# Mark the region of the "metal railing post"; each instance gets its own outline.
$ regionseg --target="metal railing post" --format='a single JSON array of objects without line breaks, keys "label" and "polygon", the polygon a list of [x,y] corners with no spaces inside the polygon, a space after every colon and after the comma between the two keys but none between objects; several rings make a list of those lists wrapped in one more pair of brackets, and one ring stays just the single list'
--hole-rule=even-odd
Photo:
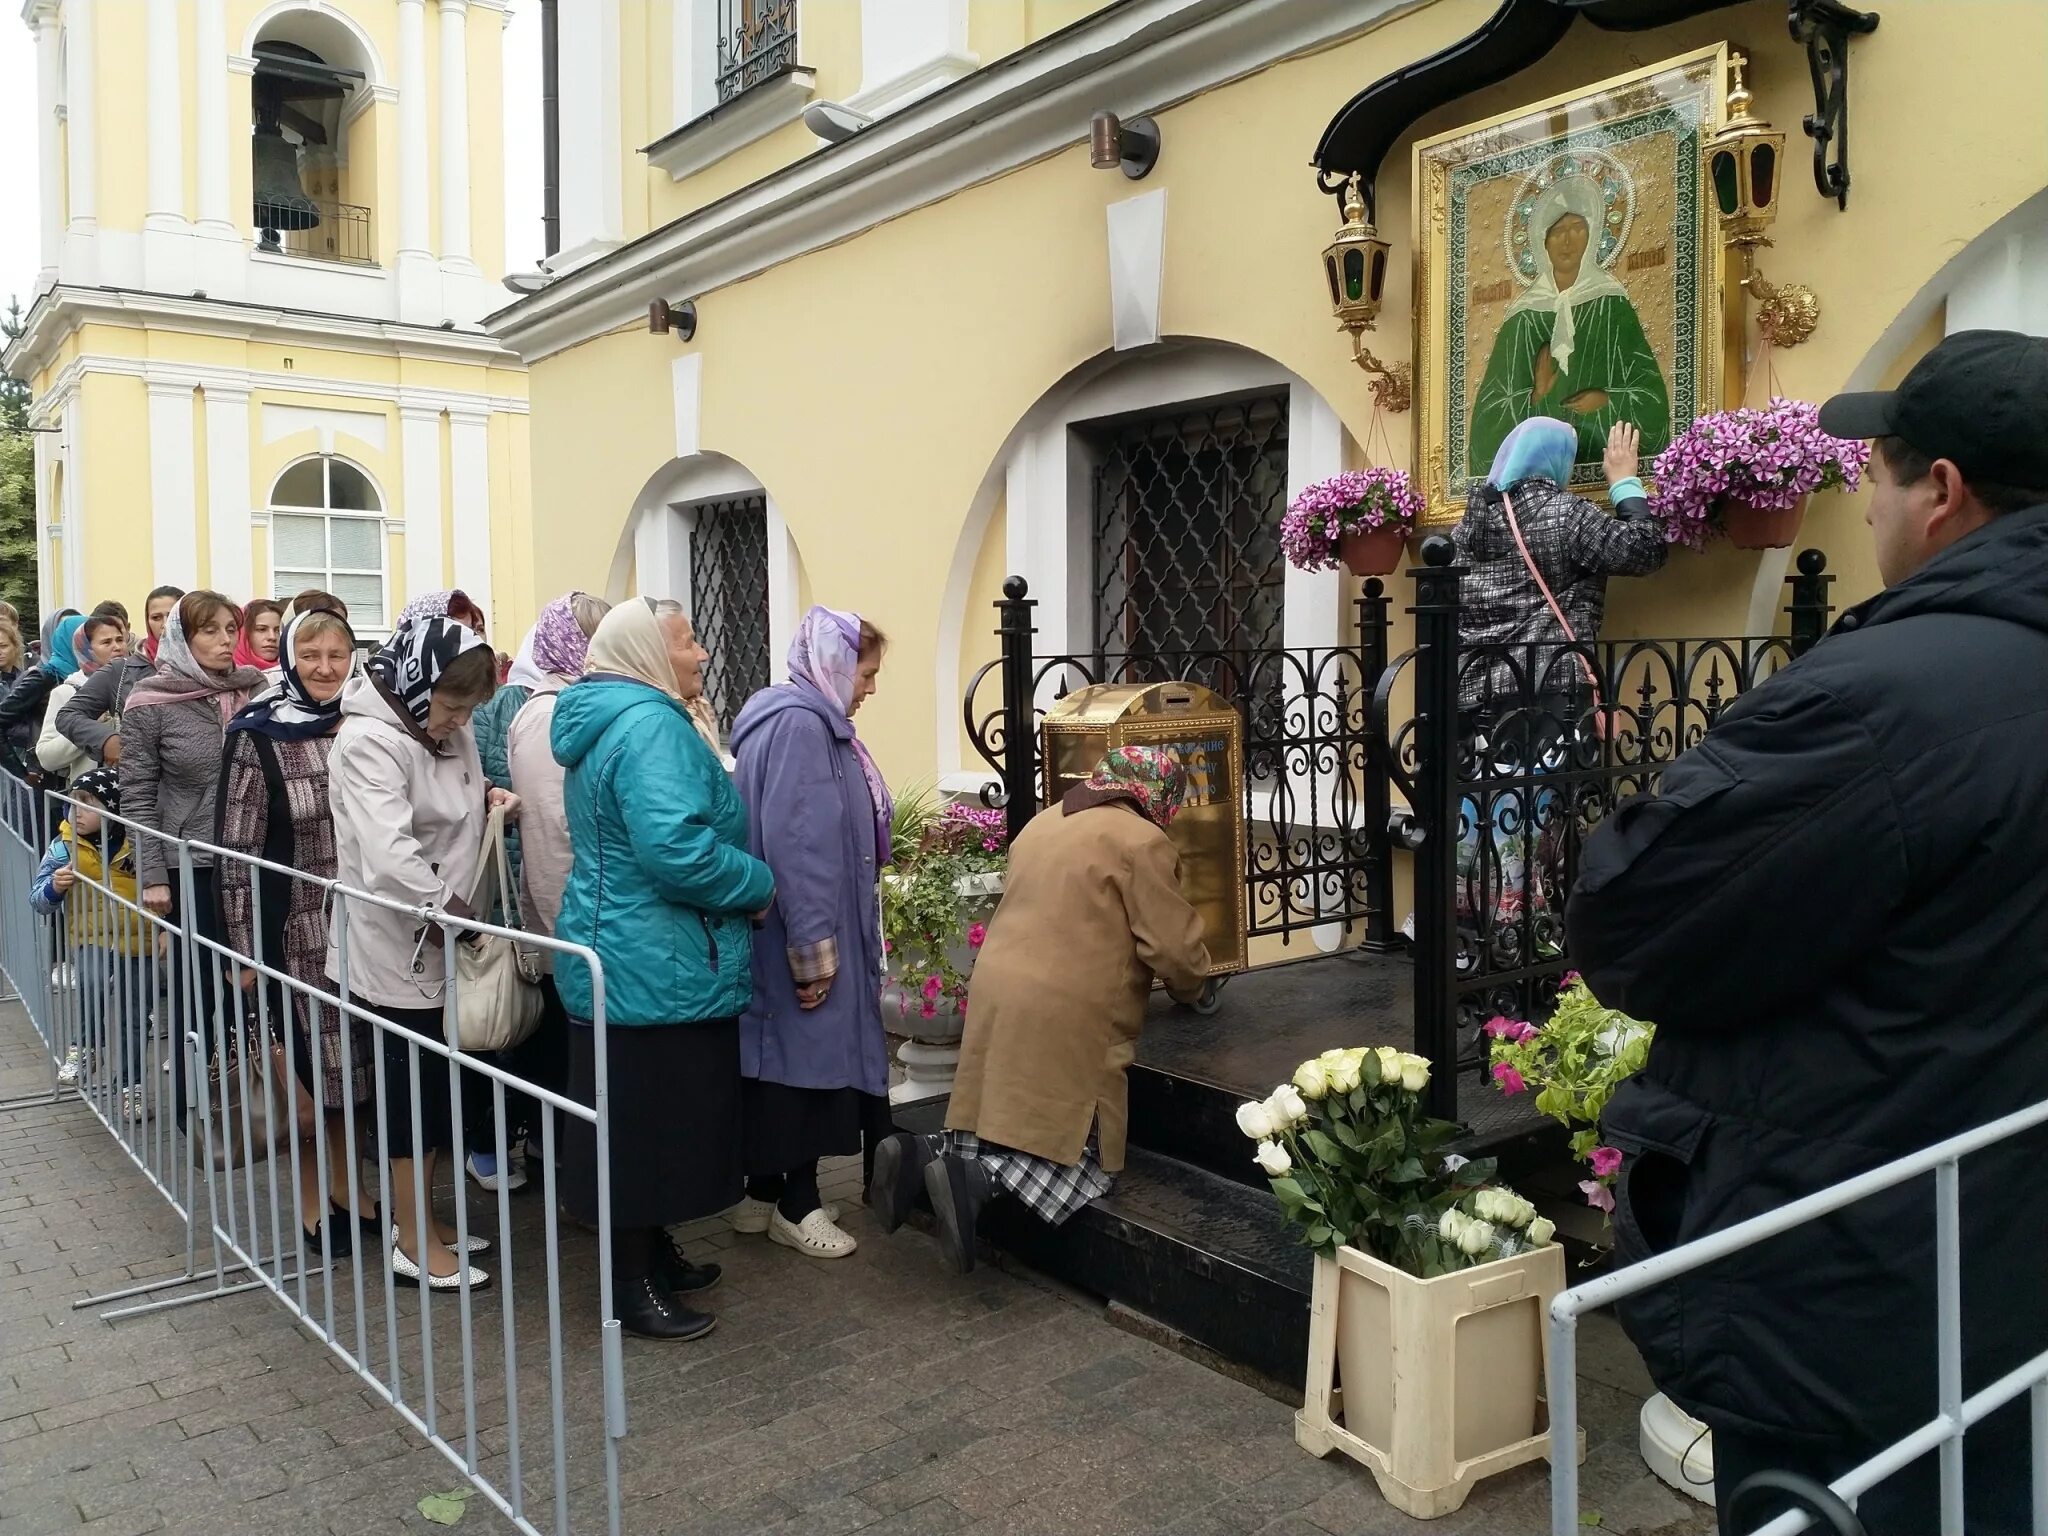
[{"label": "metal railing post", "polygon": [[1361,596],[1356,601],[1361,682],[1359,701],[1362,737],[1367,743],[1366,764],[1360,799],[1360,814],[1371,857],[1366,882],[1367,910],[1363,948],[1388,953],[1402,946],[1393,918],[1392,840],[1389,828],[1391,804],[1388,771],[1378,752],[1372,749],[1371,701],[1390,660],[1389,628],[1391,603],[1380,577],[1366,578]]},{"label": "metal railing post", "polygon": [[1454,972],[1456,961],[1456,862],[1460,820],[1457,772],[1458,629],[1462,567],[1455,564],[1457,551],[1452,539],[1438,534],[1423,541],[1421,566],[1411,572],[1415,582],[1416,658],[1415,709],[1418,758],[1416,810],[1423,835],[1415,863],[1416,961],[1413,985],[1414,1051],[1432,1061],[1433,1069],[1426,1092],[1426,1108],[1433,1117],[1456,1119],[1457,1101]]},{"label": "metal railing post", "polygon": [[1005,809],[1010,843],[1014,842],[1036,811],[1036,738],[1032,667],[1033,613],[1037,601],[1028,598],[1028,584],[1022,576],[1012,576],[1005,582],[1003,599],[998,603],[1003,703],[1002,777],[1007,801]]},{"label": "metal railing post", "polygon": [[1804,654],[1826,634],[1833,609],[1828,600],[1828,592],[1835,578],[1827,573],[1825,552],[1810,547],[1797,555],[1795,573],[1786,579],[1792,596],[1785,611],[1789,617],[1791,649],[1795,657]]}]

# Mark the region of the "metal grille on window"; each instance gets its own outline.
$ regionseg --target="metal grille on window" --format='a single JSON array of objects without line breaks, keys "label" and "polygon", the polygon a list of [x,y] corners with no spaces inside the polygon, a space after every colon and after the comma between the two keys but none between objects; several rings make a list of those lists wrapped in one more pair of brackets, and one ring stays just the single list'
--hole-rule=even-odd
[{"label": "metal grille on window", "polygon": [[718,0],[717,100],[723,104],[746,90],[791,69],[796,63],[797,0]]},{"label": "metal grille on window", "polygon": [[754,496],[704,504],[696,509],[690,536],[690,611],[699,639],[710,658],[705,668],[705,692],[719,720],[722,735],[729,736],[733,720],[747,699],[770,682],[767,532],[765,498]]},{"label": "metal grille on window", "polygon": [[[1250,698],[1243,681],[1257,672],[1253,657],[1283,645],[1284,562],[1277,534],[1286,503],[1288,400],[1278,393],[1196,408],[1183,408],[1117,425],[1096,439],[1102,456],[1093,477],[1094,649],[1105,676],[1128,670],[1116,658],[1151,656],[1162,675],[1199,681],[1239,703],[1255,728],[1254,712],[1281,708],[1277,677]],[[1252,763],[1255,777],[1267,765]]]}]

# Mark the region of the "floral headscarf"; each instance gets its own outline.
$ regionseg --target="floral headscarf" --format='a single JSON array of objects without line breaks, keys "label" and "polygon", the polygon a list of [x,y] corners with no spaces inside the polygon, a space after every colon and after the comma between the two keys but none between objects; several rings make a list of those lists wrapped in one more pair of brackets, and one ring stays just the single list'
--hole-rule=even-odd
[{"label": "floral headscarf", "polygon": [[297,647],[301,628],[317,612],[341,624],[353,651],[355,639],[345,620],[322,609],[296,615],[281,630],[278,666],[281,679],[277,687],[239,712],[227,725],[227,731],[250,730],[275,740],[307,740],[326,734],[339,724],[341,691],[325,702],[315,700],[307,689],[298,668]]},{"label": "floral headscarf", "polygon": [[212,672],[202,667],[192,651],[183,628],[182,605],[172,610],[159,646],[155,672],[136,687],[125,706],[128,710],[212,697],[220,708],[223,724],[239,711],[253,693],[265,685],[264,673],[249,668],[232,666],[225,672]]},{"label": "floral headscarf", "polygon": [[1134,801],[1149,819],[1164,830],[1184,806],[1187,786],[1186,772],[1178,750],[1165,746],[1126,745],[1107,753],[1086,783],[1086,788],[1099,794],[1123,797]]},{"label": "floral headscarf", "polygon": [[[819,693],[851,721],[860,655],[861,618],[856,614],[814,606],[806,613],[798,628],[787,659],[793,682]],[[856,734],[852,738],[875,813],[878,863],[887,863],[892,853],[893,799],[868,750]]]},{"label": "floral headscarf", "polygon": [[573,600],[577,594],[571,593],[555,599],[541,610],[529,640],[531,661],[541,672],[571,679],[579,677],[584,669],[590,642],[576,616]]},{"label": "floral headscarf", "polygon": [[449,617],[438,615],[402,621],[387,643],[365,663],[365,672],[391,701],[402,709],[423,731],[429,718],[433,689],[450,666],[462,653],[486,647],[486,641],[475,631]]},{"label": "floral headscarf", "polygon": [[460,588],[427,593],[409,602],[398,616],[401,628],[406,622],[433,618],[449,618],[482,636],[484,627],[482,611]]}]

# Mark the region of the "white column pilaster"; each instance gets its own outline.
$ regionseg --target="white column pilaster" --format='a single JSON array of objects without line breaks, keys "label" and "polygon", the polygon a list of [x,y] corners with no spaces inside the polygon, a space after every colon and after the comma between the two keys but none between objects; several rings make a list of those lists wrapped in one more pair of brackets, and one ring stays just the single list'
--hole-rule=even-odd
[{"label": "white column pilaster", "polygon": [[64,499],[58,513],[63,539],[63,578],[61,591],[53,595],[58,602],[82,607],[85,588],[85,463],[82,391],[74,391],[64,408]]},{"label": "white column pilaster", "polygon": [[694,519],[691,513],[665,504],[645,508],[634,525],[635,567],[635,590],[640,597],[671,599],[690,605],[690,553],[689,538]]},{"label": "white column pilaster", "polygon": [[[405,602],[445,587],[441,494],[440,411],[432,407],[400,406],[405,542]],[[396,618],[396,605],[387,620]]]},{"label": "white column pilaster", "polygon": [[156,579],[189,589],[200,585],[197,539],[193,386],[189,382],[151,381],[147,384],[151,497],[152,566]]},{"label": "white column pilaster", "polygon": [[468,0],[439,0],[440,23],[440,87],[438,105],[440,124],[440,177],[441,255],[444,266],[469,274],[475,271],[471,248],[471,233],[468,80]]},{"label": "white column pilaster", "polygon": [[436,323],[440,317],[439,273],[429,244],[429,141],[425,28],[425,0],[398,0],[398,134],[399,192],[397,256],[400,319],[413,323]]},{"label": "white column pilaster", "polygon": [[[97,20],[94,0],[71,0],[64,14],[64,54],[68,217],[62,267],[66,281],[83,286],[96,285],[99,280],[95,246],[96,224],[96,75],[93,30]],[[71,558],[68,538],[65,559]]]},{"label": "white column pilaster", "polygon": [[977,68],[978,58],[968,50],[968,0],[862,0],[860,23],[862,63],[861,89],[846,101],[853,109],[874,115],[889,113],[945,86]]},{"label": "white column pilaster", "polygon": [[[1308,385],[1297,383],[1290,388],[1288,430],[1288,496],[1290,501],[1310,484],[1343,471],[1344,427],[1333,407]],[[1308,572],[1289,565],[1285,568],[1283,592],[1283,643],[1290,650],[1328,651],[1343,639],[1344,576],[1338,571]],[[1309,808],[1335,805],[1343,791],[1334,779],[1351,773],[1350,763],[1324,764],[1310,758],[1289,768],[1291,799],[1297,818]],[[1285,667],[1284,719],[1313,719],[1318,705],[1294,669]],[[1343,943],[1345,931],[1341,924],[1324,924],[1311,930],[1312,939],[1326,953]],[[1264,836],[1279,836],[1283,831],[1267,821]],[[1288,835],[1299,835],[1305,830],[1297,823]]]},{"label": "white column pilaster", "polygon": [[146,205],[143,240],[143,280],[148,287],[159,292],[189,292],[196,284],[189,220],[185,209],[185,116],[183,102],[183,58],[180,19],[185,0],[147,0],[145,35],[147,56],[146,111]]},{"label": "white column pilaster", "polygon": [[230,207],[230,135],[228,122],[226,0],[197,0],[195,28],[197,147],[197,216],[203,233],[229,238],[238,237],[238,229]]},{"label": "white column pilaster", "polygon": [[771,681],[779,684],[789,680],[787,659],[799,617],[800,576],[798,554],[786,522],[773,497],[765,497],[766,538],[768,557],[768,605]]},{"label": "white column pilaster", "polygon": [[232,593],[257,593],[260,573],[255,571],[251,526],[253,507],[250,456],[249,390],[209,384],[202,385],[207,446],[210,584],[214,589]]},{"label": "white column pilaster", "polygon": [[65,196],[62,149],[57,112],[62,91],[60,29],[56,8],[52,4],[36,15],[38,76],[37,105],[40,229],[40,270],[36,286],[39,293],[56,282],[62,254]]},{"label": "white column pilaster", "polygon": [[[49,433],[37,433],[32,436],[32,450],[35,497],[34,535],[37,560],[37,592],[39,613],[50,613],[57,605],[53,585],[55,575],[51,555],[49,529],[52,521],[61,521],[62,509],[52,491],[53,465],[61,458],[60,440],[54,440]],[[46,420],[34,420],[35,425],[49,425]]]},{"label": "white column pilaster", "polygon": [[619,0],[586,0],[576,9],[578,25],[570,25],[565,7],[558,60],[561,182],[561,250],[550,263],[555,271],[562,272],[609,252],[623,241],[623,163],[619,94]]},{"label": "white column pilaster", "polygon": [[492,616],[491,508],[489,474],[488,413],[480,411],[450,411],[450,474],[455,565],[451,583],[473,598],[489,620]]}]

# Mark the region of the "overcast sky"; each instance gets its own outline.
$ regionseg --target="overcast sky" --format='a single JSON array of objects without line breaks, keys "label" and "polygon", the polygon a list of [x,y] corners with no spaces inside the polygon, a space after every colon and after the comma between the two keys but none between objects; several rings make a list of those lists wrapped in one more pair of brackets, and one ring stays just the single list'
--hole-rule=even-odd
[{"label": "overcast sky", "polygon": [[[34,32],[20,22],[19,0],[0,0],[0,312],[4,312],[7,295],[18,295],[26,309],[40,262],[39,223],[36,42]],[[512,23],[506,33],[507,255],[511,270],[530,270],[542,252],[540,200],[539,22],[534,0],[515,0]],[[140,144],[129,147],[132,153],[141,154]]]}]

